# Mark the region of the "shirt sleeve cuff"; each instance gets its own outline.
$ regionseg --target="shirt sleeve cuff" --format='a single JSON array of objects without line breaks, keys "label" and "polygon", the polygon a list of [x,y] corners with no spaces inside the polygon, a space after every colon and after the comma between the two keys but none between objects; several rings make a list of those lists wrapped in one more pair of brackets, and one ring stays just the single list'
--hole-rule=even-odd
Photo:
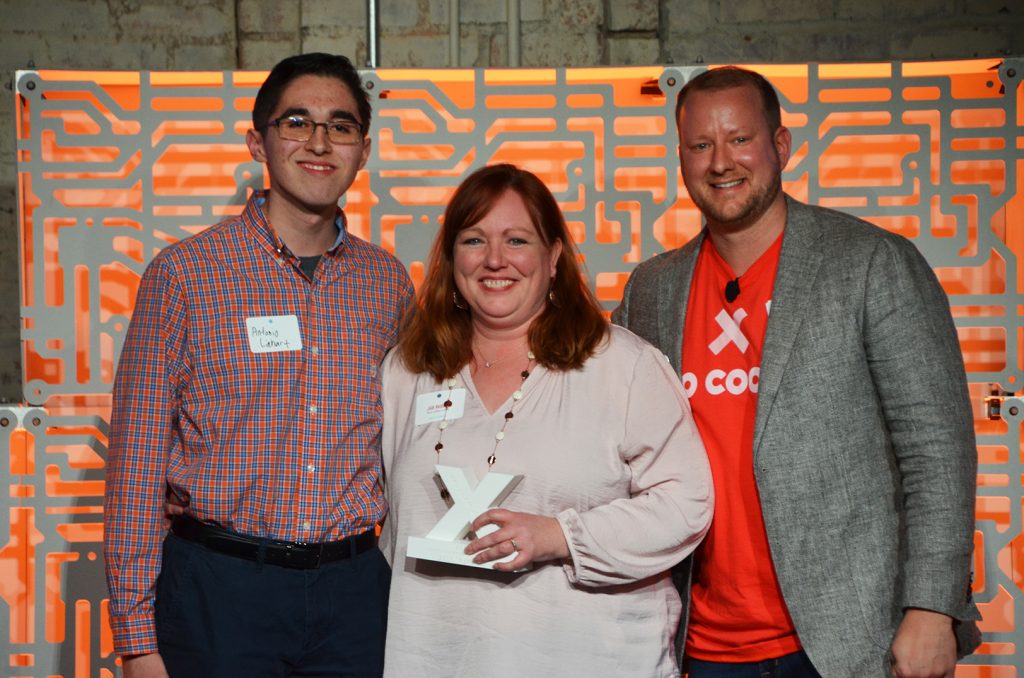
[{"label": "shirt sleeve cuff", "polygon": [[155,621],[151,614],[140,614],[111,620],[111,629],[113,633],[114,649],[119,656],[130,656],[154,653],[158,651]]},{"label": "shirt sleeve cuff", "polygon": [[577,543],[574,538],[582,529],[578,513],[573,509],[566,509],[556,516],[562,530],[571,556],[563,562],[563,569],[569,582],[574,585],[580,583],[581,554],[579,552]]}]

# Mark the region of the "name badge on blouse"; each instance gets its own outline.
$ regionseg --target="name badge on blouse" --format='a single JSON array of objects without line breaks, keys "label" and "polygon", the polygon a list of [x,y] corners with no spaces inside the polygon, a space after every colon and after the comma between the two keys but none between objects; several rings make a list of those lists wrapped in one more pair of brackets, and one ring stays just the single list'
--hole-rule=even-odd
[{"label": "name badge on blouse", "polygon": [[250,317],[246,318],[247,336],[251,352],[256,353],[270,353],[302,350],[303,346],[297,316],[293,315]]},{"label": "name badge on blouse", "polygon": [[[417,426],[446,419],[450,421],[463,417],[466,398],[466,388],[454,388],[449,391],[448,389],[424,393],[417,396],[415,406],[415,425]],[[450,398],[451,404],[447,409],[444,404]]]}]

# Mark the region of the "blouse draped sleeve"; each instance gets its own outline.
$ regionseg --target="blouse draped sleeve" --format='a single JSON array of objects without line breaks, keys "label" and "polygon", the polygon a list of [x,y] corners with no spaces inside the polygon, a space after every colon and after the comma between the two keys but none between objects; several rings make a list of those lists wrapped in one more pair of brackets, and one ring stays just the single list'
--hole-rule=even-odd
[{"label": "blouse draped sleeve", "polygon": [[557,515],[571,553],[563,568],[572,584],[589,587],[611,586],[634,582],[666,571],[691,553],[706,535],[713,513],[713,487],[710,466],[684,391],[665,356],[646,343],[636,356],[631,378],[628,384],[618,449],[621,461],[627,468],[630,479],[630,495],[584,511],[566,509]]}]

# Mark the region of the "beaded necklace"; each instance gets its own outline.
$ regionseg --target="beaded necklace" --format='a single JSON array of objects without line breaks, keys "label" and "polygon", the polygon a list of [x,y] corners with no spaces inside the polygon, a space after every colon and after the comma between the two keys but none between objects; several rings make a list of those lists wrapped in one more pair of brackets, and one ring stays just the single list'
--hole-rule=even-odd
[{"label": "beaded necklace", "polygon": [[[501,428],[495,435],[495,444],[487,460],[489,470],[496,462],[496,454],[498,447],[504,438],[506,429],[514,416],[514,408],[524,395],[521,386],[512,393],[512,402],[504,415]],[[439,437],[434,447],[439,462],[443,447],[443,434],[449,424],[448,416],[452,403],[451,397],[457,382],[454,377],[447,380],[448,394],[443,404],[444,408],[444,414],[442,419],[439,423]],[[528,365],[520,374],[522,383],[530,376],[530,369],[533,364],[535,357],[532,351],[527,351]]]}]

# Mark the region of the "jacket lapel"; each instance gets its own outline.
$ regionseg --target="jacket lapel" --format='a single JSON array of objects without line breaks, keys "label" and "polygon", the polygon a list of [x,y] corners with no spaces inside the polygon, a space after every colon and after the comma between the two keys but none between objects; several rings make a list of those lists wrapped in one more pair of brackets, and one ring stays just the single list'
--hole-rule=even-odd
[{"label": "jacket lapel", "polygon": [[821,264],[821,248],[818,241],[824,234],[809,208],[787,196],[787,219],[772,296],[771,307],[762,354],[753,446],[755,461],[758,455],[761,438],[765,428],[798,332],[813,302],[812,288]]},{"label": "jacket lapel", "polygon": [[659,283],[659,299],[669,301],[658,305],[659,309],[658,346],[672,348],[668,357],[678,376],[681,372],[682,346],[688,298],[697,257],[706,232],[706,228],[680,249],[673,265],[666,267]]}]

